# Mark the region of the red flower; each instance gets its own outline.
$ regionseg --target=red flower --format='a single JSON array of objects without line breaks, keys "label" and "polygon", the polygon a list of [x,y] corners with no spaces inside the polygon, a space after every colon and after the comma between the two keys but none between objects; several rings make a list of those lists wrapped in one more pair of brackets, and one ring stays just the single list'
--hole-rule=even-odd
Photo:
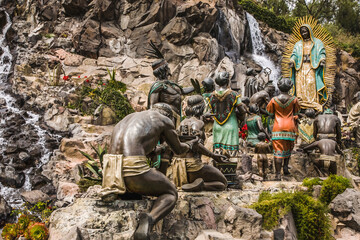
[{"label": "red flower", "polygon": [[86,82],[89,83],[89,79],[86,79]]},{"label": "red flower", "polygon": [[247,131],[248,129],[247,124],[246,124],[242,127],[242,131]]},{"label": "red flower", "polygon": [[79,79],[81,76],[78,76]]},{"label": "red flower", "polygon": [[104,87],[106,84],[107,83],[103,83]]},{"label": "red flower", "polygon": [[66,81],[69,79],[69,76],[63,76],[63,80]]},{"label": "red flower", "polygon": [[241,137],[244,139],[246,139],[246,134],[244,133],[243,132]]},{"label": "red flower", "polygon": [[87,76],[84,76],[84,78],[87,78]]}]

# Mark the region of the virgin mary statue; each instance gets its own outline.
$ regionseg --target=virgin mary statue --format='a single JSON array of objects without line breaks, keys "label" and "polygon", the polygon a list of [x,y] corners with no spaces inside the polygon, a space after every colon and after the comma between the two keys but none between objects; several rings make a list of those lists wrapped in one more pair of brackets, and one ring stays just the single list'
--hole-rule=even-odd
[{"label": "virgin mary statue", "polygon": [[314,109],[321,112],[324,106],[331,103],[331,95],[334,89],[334,83],[336,68],[336,49],[332,38],[325,28],[318,24],[317,20],[310,16],[306,16],[298,19],[293,28],[292,33],[289,39],[283,54],[282,65],[282,73],[283,77],[291,79],[293,83],[293,87],[290,93],[298,98],[301,109]]},{"label": "virgin mary statue", "polygon": [[311,27],[307,23],[300,26],[300,33],[301,39],[295,44],[291,55],[289,64],[291,69],[290,77],[294,84],[295,89],[294,94],[298,97],[301,108],[313,108],[319,111],[322,111],[322,105],[327,102],[328,96],[327,89],[325,83],[324,76],[326,57],[326,51],[323,43],[319,38],[315,38]]}]

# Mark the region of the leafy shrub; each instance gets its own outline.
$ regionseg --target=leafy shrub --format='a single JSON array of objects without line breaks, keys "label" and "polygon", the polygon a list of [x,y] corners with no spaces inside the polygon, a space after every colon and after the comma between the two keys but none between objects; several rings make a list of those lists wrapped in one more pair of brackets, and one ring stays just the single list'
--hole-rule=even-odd
[{"label": "leafy shrub", "polygon": [[[77,109],[84,115],[93,115],[96,109],[101,105],[107,106],[113,110],[117,117],[118,122],[119,121],[129,114],[135,112],[127,99],[122,93],[126,91],[126,86],[124,83],[115,80],[115,69],[111,73],[108,69],[108,73],[111,79],[106,83],[101,80],[97,81],[97,87],[93,88],[90,84],[83,84],[76,92],[79,97],[75,102],[68,104],[68,108]],[[83,101],[87,98],[91,98],[92,102],[90,104]]]},{"label": "leafy shrub", "polygon": [[334,38],[334,42],[336,46],[350,53],[353,57],[358,58],[360,58],[360,34],[352,34],[347,32],[342,28],[334,24],[326,24],[325,27],[332,36]]},{"label": "leafy shrub", "polygon": [[300,192],[288,193],[284,192],[272,194],[268,192],[263,192],[260,196],[258,202],[250,206],[263,216],[263,227],[269,231],[278,225],[280,217],[290,211],[293,213],[295,223],[297,230],[299,240],[331,239],[329,218],[327,216],[327,206],[318,200],[314,199],[304,192]]},{"label": "leafy shrub", "polygon": [[335,175],[330,175],[327,179],[323,181],[322,186],[322,188],[320,194],[320,198],[319,198],[323,203],[328,205],[337,195],[342,193],[348,188],[352,187],[349,180],[346,178],[341,176]]},{"label": "leafy shrub", "polygon": [[266,23],[270,27],[287,33],[291,33],[292,29],[296,22],[297,18],[289,17],[284,18],[286,17],[276,15],[274,12],[268,9],[261,6],[254,1],[252,0],[240,0],[239,3],[245,10],[253,15],[257,19]]}]

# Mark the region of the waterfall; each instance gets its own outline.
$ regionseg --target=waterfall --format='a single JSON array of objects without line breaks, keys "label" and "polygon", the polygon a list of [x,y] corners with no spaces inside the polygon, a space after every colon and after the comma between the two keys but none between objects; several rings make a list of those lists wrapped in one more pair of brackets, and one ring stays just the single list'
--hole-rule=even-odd
[{"label": "waterfall", "polygon": [[[8,120],[12,115],[17,114],[21,115],[25,120],[25,125],[31,125],[38,137],[38,141],[34,144],[41,147],[41,157],[35,167],[31,167],[24,170],[25,176],[25,182],[21,188],[17,189],[5,186],[0,183],[0,196],[4,197],[8,204],[14,208],[20,207],[23,203],[20,192],[25,191],[30,191],[32,187],[29,176],[34,170],[43,166],[49,159],[52,152],[45,146],[47,134],[48,135],[60,141],[60,136],[58,135],[48,133],[39,126],[41,117],[36,113],[19,109],[16,105],[16,99],[13,97],[5,90],[11,88],[7,82],[12,66],[13,58],[6,40],[6,35],[12,24],[9,14],[5,10],[6,20],[6,24],[3,28],[2,33],[0,36],[0,46],[1,50],[0,63],[0,99],[4,99],[5,103],[2,111],[9,113],[7,118],[1,118],[0,123],[0,150],[4,157],[4,151],[8,143],[4,137],[4,133],[6,130],[6,124]],[[11,161],[10,163],[7,165],[11,165]]]},{"label": "waterfall", "polygon": [[260,30],[259,25],[255,18],[250,14],[246,12],[246,15],[250,30],[250,34],[252,45],[252,53],[253,53],[252,57],[254,61],[260,65],[263,69],[267,68],[271,69],[271,73],[270,78],[277,89],[277,81],[281,74],[280,75],[280,70],[279,68],[275,66],[274,62],[269,58],[265,52],[265,46],[263,42],[263,38]]}]

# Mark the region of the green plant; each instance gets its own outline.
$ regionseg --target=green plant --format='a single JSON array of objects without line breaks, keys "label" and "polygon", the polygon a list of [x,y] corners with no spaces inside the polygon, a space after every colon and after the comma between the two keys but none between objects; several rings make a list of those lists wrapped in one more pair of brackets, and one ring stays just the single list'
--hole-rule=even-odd
[{"label": "green plant", "polygon": [[323,181],[319,200],[328,205],[337,195],[342,193],[348,188],[352,187],[349,180],[346,178],[341,176],[335,175],[330,175],[327,179]]},{"label": "green plant", "polygon": [[33,240],[44,240],[48,239],[49,235],[49,232],[47,228],[44,223],[33,223],[28,227],[26,232],[24,235],[26,239]]},{"label": "green plant", "polygon": [[259,4],[252,0],[240,0],[238,4],[242,5],[245,10],[254,15],[255,18],[266,23],[271,27],[278,30],[288,33],[291,33],[293,27],[297,19],[298,18],[288,16],[284,17],[285,16],[280,16],[276,14],[272,11],[268,9],[263,7]]},{"label": "green plant", "polygon": [[83,178],[81,178],[77,183],[77,184],[79,187],[81,192],[86,192],[89,187],[97,185],[101,185],[101,181],[95,180],[91,180]]},{"label": "green plant", "polygon": [[[84,115],[90,115],[94,114],[95,110],[101,105],[107,106],[113,110],[116,116],[118,121],[134,111],[132,107],[129,102],[123,94],[126,90],[126,86],[124,83],[115,80],[115,68],[111,71],[107,69],[110,79],[107,83],[103,82],[102,80],[98,80],[97,87],[93,88],[91,84],[83,84],[76,92],[79,97],[76,101],[72,103],[68,103],[69,108],[78,109]],[[83,101],[87,98],[91,98],[92,102],[88,102]]]},{"label": "green plant", "polygon": [[315,178],[305,178],[303,181],[302,185],[306,187],[308,187],[308,192],[312,192],[313,190],[313,186],[316,185],[322,185],[323,182],[324,181],[317,177]]},{"label": "green plant", "polygon": [[11,224],[9,223],[5,225],[2,231],[1,235],[4,240],[13,240],[17,238],[18,232],[17,225],[15,224]]},{"label": "green plant", "polygon": [[327,206],[321,202],[310,197],[307,193],[301,192],[288,193],[284,192],[272,194],[268,192],[263,192],[260,196],[258,202],[250,206],[263,216],[263,227],[269,231],[278,225],[280,217],[290,211],[293,213],[295,223],[297,230],[299,240],[307,240],[330,239],[330,227],[329,220],[327,216]]},{"label": "green plant", "polygon": [[[57,208],[50,206],[50,201],[45,201],[47,202],[39,202],[34,205],[32,205],[29,203],[24,203],[21,209],[14,209],[11,214],[16,216],[20,216],[18,220],[23,219],[20,221],[26,221],[25,217],[27,217],[30,221],[48,223],[50,215]],[[22,215],[24,219],[21,218]]]},{"label": "green plant", "polygon": [[80,153],[88,159],[84,164],[84,166],[92,172],[95,176],[95,178],[93,177],[88,177],[84,176],[84,174],[79,167],[81,179],[82,178],[89,180],[101,182],[102,180],[102,174],[103,158],[107,151],[107,147],[103,148],[99,144],[96,149],[93,145],[90,145],[91,147],[95,152],[99,160],[98,161],[94,159],[91,155],[80,150],[79,149]]},{"label": "green plant", "polygon": [[46,64],[47,70],[48,71],[49,83],[52,86],[59,86],[60,84],[60,78],[61,74],[64,74],[65,76],[65,72],[61,63],[58,63],[51,71],[50,69],[48,65],[49,64]]},{"label": "green plant", "polygon": [[18,229],[21,234],[25,234],[24,233],[26,229],[29,225],[31,221],[30,220],[29,216],[25,215],[21,215],[18,220],[17,225],[18,223]]}]

